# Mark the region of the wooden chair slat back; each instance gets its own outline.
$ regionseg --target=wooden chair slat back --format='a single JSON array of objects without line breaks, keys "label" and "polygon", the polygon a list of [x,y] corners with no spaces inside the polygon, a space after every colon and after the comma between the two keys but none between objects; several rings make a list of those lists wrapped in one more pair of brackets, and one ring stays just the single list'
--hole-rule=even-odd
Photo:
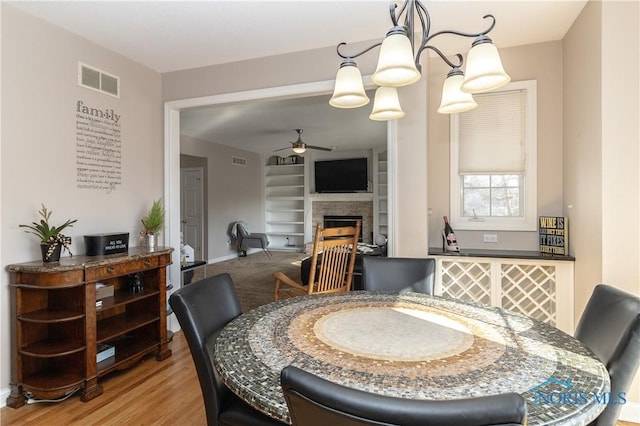
[{"label": "wooden chair slat back", "polygon": [[[319,293],[349,291],[351,287],[361,223],[358,220],[355,227],[346,227],[322,229],[321,225],[317,224],[309,280],[308,294]],[[322,252],[322,260],[318,266],[318,254]]]}]

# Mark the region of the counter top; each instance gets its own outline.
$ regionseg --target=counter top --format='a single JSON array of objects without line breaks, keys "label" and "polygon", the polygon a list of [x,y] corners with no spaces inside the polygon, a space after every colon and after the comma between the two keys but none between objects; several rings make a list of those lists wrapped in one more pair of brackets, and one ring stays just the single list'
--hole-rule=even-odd
[{"label": "counter top", "polygon": [[434,256],[468,257],[506,258],[543,260],[564,261],[575,261],[575,257],[571,256],[546,254],[535,251],[513,250],[498,250],[476,249],[463,249],[459,252],[446,252],[439,248],[430,247],[428,253],[429,255]]},{"label": "counter top", "polygon": [[6,270],[9,272],[22,272],[39,273],[46,272],[61,272],[88,268],[116,264],[135,259],[142,259],[164,254],[169,254],[175,250],[171,247],[158,247],[154,250],[150,251],[145,247],[130,247],[126,253],[96,256],[76,255],[68,257],[61,257],[59,262],[52,262],[46,263],[41,260],[7,265]]}]

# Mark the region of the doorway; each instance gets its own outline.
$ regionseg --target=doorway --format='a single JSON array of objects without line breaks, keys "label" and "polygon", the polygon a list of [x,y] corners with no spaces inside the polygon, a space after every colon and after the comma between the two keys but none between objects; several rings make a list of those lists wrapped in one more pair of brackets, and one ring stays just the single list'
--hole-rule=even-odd
[{"label": "doorway", "polygon": [[204,167],[186,167],[181,169],[180,180],[181,187],[180,196],[181,201],[180,205],[181,231],[183,243],[190,246],[194,251],[194,258],[190,261],[207,259],[207,253],[204,235],[205,224],[204,209]]},{"label": "doorway", "polygon": [[[165,102],[164,115],[165,128],[164,159],[165,164],[164,197],[168,219],[165,244],[174,247],[179,246],[181,224],[180,219],[180,207],[179,196],[181,187],[180,182],[180,111],[184,109],[213,105],[229,104],[270,99],[291,99],[303,97],[330,94],[333,89],[334,80],[332,80],[231,93]],[[396,167],[395,166],[396,156],[397,124],[389,121],[387,129],[388,173],[390,191],[388,195],[389,214],[389,250],[393,250],[395,235],[395,191],[394,191]],[[179,282],[180,266],[179,253],[173,252],[174,260],[168,272],[171,282]],[[365,77],[366,86],[373,87],[369,77]]]}]

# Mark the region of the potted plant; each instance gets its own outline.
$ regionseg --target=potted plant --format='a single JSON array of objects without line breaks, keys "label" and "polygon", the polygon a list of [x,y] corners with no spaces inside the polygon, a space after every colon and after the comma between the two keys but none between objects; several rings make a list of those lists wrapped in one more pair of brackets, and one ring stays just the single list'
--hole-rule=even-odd
[{"label": "potted plant", "polygon": [[151,250],[155,249],[156,244],[156,240],[155,236],[161,231],[164,226],[165,215],[165,211],[160,199],[154,201],[151,208],[145,217],[141,219],[143,227],[143,233],[146,237],[147,241],[147,248]]},{"label": "potted plant", "polygon": [[69,246],[71,243],[71,238],[63,235],[61,232],[68,227],[72,227],[77,220],[75,219],[69,219],[60,226],[51,226],[49,222],[52,212],[46,208],[43,203],[39,213],[42,218],[39,223],[34,221],[29,225],[19,225],[19,227],[29,228],[25,232],[31,233],[37,235],[41,241],[41,247],[42,257],[44,262],[54,262],[59,261],[61,252],[63,248],[68,251],[70,256],[72,256]]}]

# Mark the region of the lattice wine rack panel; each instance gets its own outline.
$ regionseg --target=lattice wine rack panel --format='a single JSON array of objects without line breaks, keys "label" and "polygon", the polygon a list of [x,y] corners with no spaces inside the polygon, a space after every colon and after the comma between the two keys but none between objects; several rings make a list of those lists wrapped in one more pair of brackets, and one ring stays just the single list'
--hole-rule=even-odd
[{"label": "lattice wine rack panel", "polygon": [[501,269],[501,287],[502,291],[501,302],[503,308],[520,313],[555,326],[556,322],[556,267],[548,265],[536,265],[502,264]]},{"label": "lattice wine rack panel", "polygon": [[542,259],[524,259],[512,258],[434,256],[436,260],[436,294],[445,297],[497,306],[519,313],[555,326],[568,333],[573,333],[574,327],[574,266],[572,261],[558,261]]},{"label": "lattice wine rack panel", "polygon": [[486,304],[491,304],[491,263],[474,263],[452,262],[443,260],[441,269],[442,285],[442,295],[449,298],[472,302],[480,302]]}]

